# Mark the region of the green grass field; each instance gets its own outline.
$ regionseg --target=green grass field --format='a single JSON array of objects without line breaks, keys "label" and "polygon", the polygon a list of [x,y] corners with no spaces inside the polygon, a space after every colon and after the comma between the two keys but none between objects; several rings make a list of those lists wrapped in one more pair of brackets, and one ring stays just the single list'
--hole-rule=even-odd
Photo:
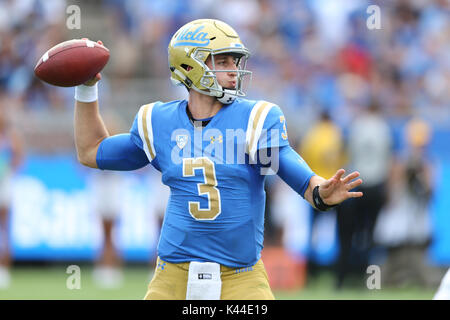
[{"label": "green grass field", "polygon": [[288,300],[294,299],[303,300],[431,300],[435,293],[436,289],[426,289],[418,287],[392,288],[385,288],[370,290],[364,287],[354,288],[345,288],[337,291],[334,287],[334,279],[332,274],[323,271],[317,278],[312,280],[303,289],[294,292],[278,291],[273,291],[277,299]]},{"label": "green grass field", "polygon": [[[81,266],[81,289],[68,290],[66,286],[66,280],[70,275],[66,273],[66,265],[46,267],[26,267],[22,266],[14,267],[11,271],[12,280],[9,289],[0,289],[0,300],[9,299],[84,299],[88,300],[95,299],[107,300],[114,299],[142,299],[145,294],[147,285],[152,275],[151,267],[137,266],[127,267],[124,271],[124,282],[122,287],[118,289],[103,289],[96,286],[92,278],[92,266]],[[275,298],[280,299],[299,299],[303,300],[316,299],[320,300],[333,299],[342,300],[381,299],[389,300],[393,299],[406,300],[412,299],[427,300],[432,299],[435,290],[426,289],[414,287],[398,289],[394,288],[383,288],[379,290],[357,289],[345,289],[338,291],[334,290],[332,274],[323,273],[309,283],[303,290],[285,291],[274,290]]]}]

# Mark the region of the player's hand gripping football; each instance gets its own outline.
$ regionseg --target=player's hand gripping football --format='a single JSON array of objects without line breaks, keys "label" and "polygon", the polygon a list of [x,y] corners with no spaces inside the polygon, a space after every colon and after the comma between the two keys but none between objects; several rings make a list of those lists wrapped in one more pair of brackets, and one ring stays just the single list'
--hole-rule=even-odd
[{"label": "player's hand gripping football", "polygon": [[[97,73],[94,78],[91,79],[84,83],[84,85],[89,86],[94,86],[95,84],[96,83],[101,80],[101,74],[99,73]],[[103,42],[100,40],[98,40],[97,43],[101,45],[103,45]],[[89,40],[86,38],[82,38],[82,40]]]},{"label": "player's hand gripping football", "polygon": [[343,178],[345,171],[344,169],[339,169],[333,177],[321,183],[319,187],[319,193],[322,199],[326,204],[331,205],[335,205],[340,203],[350,198],[362,197],[364,193],[360,192],[351,192],[351,190],[357,187],[363,183],[361,179],[353,180],[359,177],[359,172],[355,171]]}]

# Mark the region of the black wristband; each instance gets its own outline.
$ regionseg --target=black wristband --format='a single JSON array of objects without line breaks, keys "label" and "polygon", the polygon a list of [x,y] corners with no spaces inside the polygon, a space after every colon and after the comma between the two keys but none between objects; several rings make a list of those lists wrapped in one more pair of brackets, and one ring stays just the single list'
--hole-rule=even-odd
[{"label": "black wristband", "polygon": [[336,205],[329,205],[325,204],[320,196],[319,189],[319,185],[317,185],[313,190],[313,196],[312,194],[313,200],[314,205],[318,211],[326,211],[332,208],[336,207]]}]

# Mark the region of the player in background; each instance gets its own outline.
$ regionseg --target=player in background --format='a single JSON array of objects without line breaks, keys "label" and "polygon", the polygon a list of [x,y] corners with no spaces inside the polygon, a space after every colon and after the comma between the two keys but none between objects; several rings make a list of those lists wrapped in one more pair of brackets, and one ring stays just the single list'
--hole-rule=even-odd
[{"label": "player in background", "polygon": [[134,170],[150,163],[162,173],[162,182],[170,187],[170,199],[166,210],[159,243],[157,266],[145,299],[274,299],[260,254],[263,245],[265,197],[264,187],[265,175],[269,166],[287,183],[311,204],[320,210],[326,210],[351,197],[361,197],[363,193],[349,191],[362,183],[357,171],[344,176],[346,170],[340,169],[328,180],[314,174],[304,161],[289,145],[284,115],[279,107],[269,102],[246,100],[242,86],[244,77],[252,73],[244,68],[250,54],[235,31],[228,25],[218,20],[203,19],[190,22],[177,31],[170,42],[168,50],[171,80],[176,84],[185,86],[189,92],[188,100],[150,103],[141,107],[128,134],[110,136],[99,112],[97,86],[100,75],[75,89],[75,109],[74,124],[77,153],[81,163],[89,167],[111,170]]},{"label": "player in background", "polygon": [[[345,158],[342,133],[339,127],[333,121],[328,111],[322,111],[318,120],[305,135],[300,144],[299,152],[314,172],[319,175],[327,179],[331,178],[338,169],[344,166],[345,162]],[[309,255],[307,262],[307,268],[308,276],[316,276],[320,267],[314,258],[314,249],[312,240],[317,232],[318,222],[327,215],[334,214],[334,212],[321,212],[312,207],[311,227]],[[342,245],[339,250],[342,254]]]},{"label": "player in background", "polygon": [[[100,219],[102,229],[103,241],[100,255],[96,261],[93,272],[93,280],[99,286],[106,289],[110,289],[119,287],[123,284],[122,261],[120,253],[114,242],[114,235],[120,216],[121,204],[123,199],[122,195],[123,177],[123,173],[112,171],[104,171],[96,170],[92,172],[90,183],[92,189],[93,209]],[[109,111],[104,118],[112,134],[119,133],[122,125],[120,120]]]},{"label": "player in background", "polygon": [[385,258],[381,270],[383,276],[381,285],[396,287],[414,286],[433,288],[438,284],[442,275],[439,269],[428,262],[429,248],[432,241],[432,225],[430,205],[432,199],[435,179],[432,160],[428,148],[432,138],[432,129],[426,121],[418,117],[414,117],[407,122],[404,129],[405,146],[393,160],[389,175],[388,192],[389,197],[386,205],[378,218],[374,235],[377,243],[385,248]]},{"label": "player in background", "polygon": [[94,282],[101,287],[106,288],[117,288],[122,284],[123,278],[121,270],[122,261],[119,253],[114,243],[114,235],[119,217],[121,206],[121,192],[122,178],[118,172],[110,171],[95,171],[92,175],[91,179],[94,202],[94,211],[100,217],[103,236],[103,241],[100,255],[95,264],[93,275]]},{"label": "player in background", "polygon": [[7,288],[10,283],[10,275],[9,270],[11,263],[9,236],[9,215],[11,199],[11,180],[12,176],[19,166],[22,159],[22,143],[17,133],[12,128],[7,118],[6,110],[0,109],[0,288]]},{"label": "player in background", "polygon": [[392,159],[392,140],[390,128],[381,111],[379,103],[376,99],[371,99],[365,108],[360,109],[361,113],[353,119],[347,133],[346,146],[348,157],[347,168],[353,169],[357,167],[364,179],[364,185],[357,189],[364,193],[364,197],[350,200],[338,208],[337,220],[340,245],[340,252],[336,270],[336,288],[341,289],[348,285],[362,283],[365,279],[367,267],[371,264],[372,255],[374,246],[373,235],[376,222],[379,214],[386,200],[387,186]]}]

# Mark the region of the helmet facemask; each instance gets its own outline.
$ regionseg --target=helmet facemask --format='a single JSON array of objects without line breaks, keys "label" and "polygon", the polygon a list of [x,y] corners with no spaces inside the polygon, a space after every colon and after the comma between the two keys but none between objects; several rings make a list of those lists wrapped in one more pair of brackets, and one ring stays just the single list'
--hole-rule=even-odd
[{"label": "helmet facemask", "polygon": [[[201,65],[204,71],[203,75],[200,80],[201,89],[192,84],[192,89],[200,93],[216,97],[222,103],[227,104],[232,103],[236,97],[242,97],[246,95],[243,89],[245,76],[250,76],[248,81],[251,81],[252,72],[245,69],[250,53],[246,48],[231,47],[229,48],[221,48],[220,50],[216,50],[205,48],[197,48],[191,53],[191,58]],[[236,59],[237,70],[217,70],[215,63],[215,56],[220,54],[231,55]],[[236,84],[235,88],[228,88],[222,87],[219,83],[216,74],[219,72],[228,72],[236,74]],[[211,57],[212,68],[209,68],[206,64],[207,57]]]}]

